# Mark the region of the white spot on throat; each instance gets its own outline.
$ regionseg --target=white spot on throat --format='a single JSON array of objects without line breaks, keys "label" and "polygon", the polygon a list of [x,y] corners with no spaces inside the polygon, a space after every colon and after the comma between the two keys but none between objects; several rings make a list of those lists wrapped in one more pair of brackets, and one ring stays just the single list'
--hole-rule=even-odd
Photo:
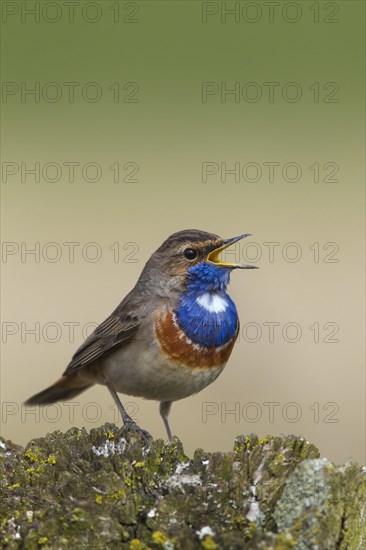
[{"label": "white spot on throat", "polygon": [[225,311],[228,306],[228,302],[219,294],[211,293],[207,292],[197,297],[196,300],[197,304],[204,308],[206,310],[212,313],[219,313]]}]

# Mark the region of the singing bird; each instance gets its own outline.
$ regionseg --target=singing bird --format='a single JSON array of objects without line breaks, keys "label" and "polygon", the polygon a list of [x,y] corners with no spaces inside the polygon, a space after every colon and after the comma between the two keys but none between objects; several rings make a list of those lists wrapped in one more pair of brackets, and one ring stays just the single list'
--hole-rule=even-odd
[{"label": "singing bird", "polygon": [[234,238],[223,239],[217,235],[199,230],[190,229],[174,233],[154,252],[146,264],[135,286],[108,318],[102,322],[77,350],[61,378],[52,385],[28,399],[25,404],[42,405],[71,399],[95,384],[101,384],[108,388],[119,410],[126,428],[138,431],[145,440],[152,436],[136,424],[127,413],[116,393],[120,393],[160,401],[160,411],[170,442],[172,438],[168,418],[172,402],[182,399],[197,393],[213,382],[220,375],[228,360],[239,332],[239,321],[235,304],[226,292],[232,269],[251,269],[257,266],[223,262],[220,255],[225,248],[250,235],[246,233]]}]

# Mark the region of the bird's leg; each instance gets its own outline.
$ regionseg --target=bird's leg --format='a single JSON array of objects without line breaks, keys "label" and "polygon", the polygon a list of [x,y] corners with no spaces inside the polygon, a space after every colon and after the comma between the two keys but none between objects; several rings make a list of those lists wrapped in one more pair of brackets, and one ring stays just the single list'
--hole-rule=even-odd
[{"label": "bird's leg", "polygon": [[172,442],[172,435],[168,420],[168,416],[171,408],[172,402],[170,401],[161,401],[160,404],[160,409],[159,407],[161,418],[162,416],[167,431],[169,442]]},{"label": "bird's leg", "polygon": [[136,431],[141,434],[142,438],[146,441],[152,438],[151,434],[139,427],[133,419],[129,416],[124,407],[116,392],[109,382],[105,378],[105,383],[112,396],[115,403],[122,417],[123,422],[125,427],[129,430]]}]

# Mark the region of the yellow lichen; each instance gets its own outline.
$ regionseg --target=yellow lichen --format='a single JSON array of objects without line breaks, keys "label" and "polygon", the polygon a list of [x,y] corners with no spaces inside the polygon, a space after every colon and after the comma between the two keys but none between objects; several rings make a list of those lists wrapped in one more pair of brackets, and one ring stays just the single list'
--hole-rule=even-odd
[{"label": "yellow lichen", "polygon": [[24,456],[30,460],[32,462],[36,462],[40,460],[39,455],[31,448],[29,448],[24,454]]},{"label": "yellow lichen", "polygon": [[288,534],[278,534],[277,536],[278,540],[278,544],[276,545],[276,549],[279,550],[289,550],[295,546],[296,542],[292,539],[289,538]]},{"label": "yellow lichen", "polygon": [[245,439],[246,446],[248,450],[251,450],[252,444],[251,446],[252,441],[251,443],[251,438],[248,436],[246,436]]},{"label": "yellow lichen", "polygon": [[254,522],[250,522],[245,533],[246,538],[251,539],[252,539],[254,534],[256,531],[256,525]]},{"label": "yellow lichen", "polygon": [[152,538],[155,543],[163,545],[168,539],[168,538],[164,533],[160,531],[157,531],[153,533]]},{"label": "yellow lichen", "polygon": [[169,543],[174,546],[176,542],[174,539],[171,539],[165,534],[161,531],[157,531],[152,534],[152,539],[154,543],[160,545],[158,546],[165,547],[165,543]]},{"label": "yellow lichen", "polygon": [[53,465],[56,464],[57,459],[56,458],[55,454],[51,454],[46,458],[48,459],[42,459],[39,455],[34,449],[30,448],[24,453],[25,457],[29,459],[32,463],[39,462],[39,464],[43,464],[48,463]]},{"label": "yellow lichen", "polygon": [[77,507],[75,508],[74,509],[71,518],[72,521],[79,522],[84,522],[85,520],[85,513],[81,508]]},{"label": "yellow lichen", "polygon": [[103,496],[99,494],[97,496],[96,494],[95,501],[98,504],[102,504],[103,500]]},{"label": "yellow lichen", "polygon": [[206,535],[202,541],[201,542],[201,546],[206,550],[213,550],[217,548],[218,546],[215,542],[211,535]]},{"label": "yellow lichen", "polygon": [[138,539],[133,539],[130,543],[129,547],[130,549],[131,550],[150,550],[149,547]]},{"label": "yellow lichen", "polygon": [[247,521],[245,517],[243,516],[238,516],[233,520],[236,526],[241,527],[245,526],[247,525]]},{"label": "yellow lichen", "polygon": [[125,496],[125,491],[121,489],[116,492],[110,495],[108,495],[108,498],[112,500],[119,500],[123,497]]}]

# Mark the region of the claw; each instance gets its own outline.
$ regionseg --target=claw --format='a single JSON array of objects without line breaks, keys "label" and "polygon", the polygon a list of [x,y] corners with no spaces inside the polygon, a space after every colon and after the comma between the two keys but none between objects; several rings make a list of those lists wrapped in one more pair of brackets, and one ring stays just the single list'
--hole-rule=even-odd
[{"label": "claw", "polygon": [[149,439],[153,439],[152,435],[147,431],[141,428],[133,421],[129,422],[124,424],[124,425],[127,430],[133,432],[137,432],[141,437],[144,441],[146,443],[147,443]]}]

